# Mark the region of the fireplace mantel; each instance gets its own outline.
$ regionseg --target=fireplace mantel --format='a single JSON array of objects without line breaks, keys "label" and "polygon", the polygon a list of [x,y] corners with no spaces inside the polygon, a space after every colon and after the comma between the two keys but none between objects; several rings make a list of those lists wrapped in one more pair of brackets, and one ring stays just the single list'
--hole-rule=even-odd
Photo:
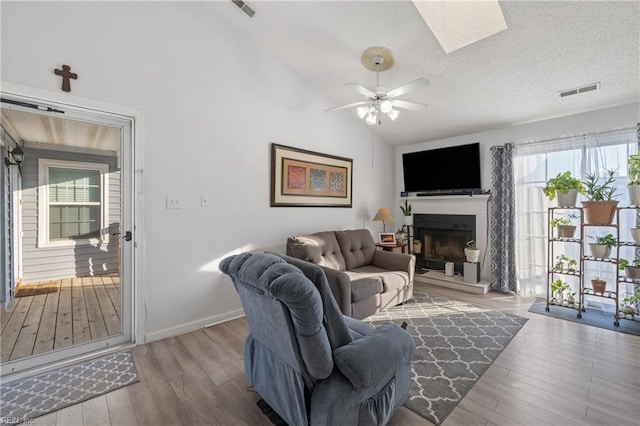
[{"label": "fireplace mantel", "polygon": [[476,242],[477,246],[481,251],[480,257],[481,265],[481,277],[488,281],[490,272],[489,257],[487,240],[488,232],[488,204],[490,197],[489,193],[470,196],[466,195],[438,196],[416,197],[407,197],[399,198],[402,204],[406,198],[411,204],[413,214],[463,214],[476,216]]}]

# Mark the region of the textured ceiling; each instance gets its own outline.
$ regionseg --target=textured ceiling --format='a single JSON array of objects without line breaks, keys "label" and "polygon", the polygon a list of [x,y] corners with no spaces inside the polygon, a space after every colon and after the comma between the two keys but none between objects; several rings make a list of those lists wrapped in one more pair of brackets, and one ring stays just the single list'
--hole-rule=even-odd
[{"label": "textured ceiling", "polygon": [[[328,98],[326,108],[363,100],[363,96],[344,86],[346,82],[356,82],[368,87],[375,86],[375,74],[360,65],[360,55],[368,47],[378,45],[390,48],[396,58],[394,67],[380,75],[380,85],[392,88],[421,77],[429,79],[432,84],[400,98],[428,104],[427,112],[402,111],[397,121],[385,120],[374,129],[384,140],[397,145],[419,142],[627,104],[640,101],[640,1],[505,1],[500,3],[508,29],[446,55],[411,1],[339,1],[249,2],[256,11],[254,18],[248,17],[230,2],[206,3],[208,10],[256,39],[261,45]],[[563,98],[558,97],[559,91],[595,82],[601,82],[601,90]],[[360,122],[352,108],[327,114],[347,114]]]}]

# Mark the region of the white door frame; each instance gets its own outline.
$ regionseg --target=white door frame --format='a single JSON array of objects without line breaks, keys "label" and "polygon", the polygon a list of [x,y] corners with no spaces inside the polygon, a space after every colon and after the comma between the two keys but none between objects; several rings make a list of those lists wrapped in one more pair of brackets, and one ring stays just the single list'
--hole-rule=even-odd
[{"label": "white door frame", "polygon": [[2,81],[0,91],[2,98],[40,105],[45,105],[66,111],[70,118],[87,117],[93,116],[118,123],[129,122],[131,128],[131,132],[123,132],[123,137],[130,139],[122,144],[132,152],[120,154],[122,170],[128,170],[131,180],[131,185],[123,185],[122,204],[130,206],[131,211],[128,215],[130,229],[122,228],[122,232],[131,230],[134,238],[130,243],[122,244],[122,256],[128,256],[130,262],[124,262],[124,268],[121,272],[123,284],[125,276],[129,278],[131,285],[129,297],[123,298],[122,312],[130,312],[130,317],[126,322],[129,326],[122,334],[127,338],[115,339],[102,339],[5,363],[0,366],[0,376],[6,381],[14,377],[39,371],[107,352],[119,350],[123,347],[138,343],[143,338],[145,319],[144,302],[146,293],[144,256],[143,197],[144,193],[143,170],[143,123],[144,119],[142,111],[122,106],[114,105],[61,93]]}]

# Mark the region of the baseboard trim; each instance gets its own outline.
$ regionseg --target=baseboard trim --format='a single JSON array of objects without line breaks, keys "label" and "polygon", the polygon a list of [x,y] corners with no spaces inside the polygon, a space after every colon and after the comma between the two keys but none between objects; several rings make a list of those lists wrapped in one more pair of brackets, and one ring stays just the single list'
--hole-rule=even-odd
[{"label": "baseboard trim", "polygon": [[243,309],[238,309],[222,314],[209,317],[177,326],[145,334],[143,343],[147,343],[191,332],[199,329],[208,327],[236,319],[245,316]]}]

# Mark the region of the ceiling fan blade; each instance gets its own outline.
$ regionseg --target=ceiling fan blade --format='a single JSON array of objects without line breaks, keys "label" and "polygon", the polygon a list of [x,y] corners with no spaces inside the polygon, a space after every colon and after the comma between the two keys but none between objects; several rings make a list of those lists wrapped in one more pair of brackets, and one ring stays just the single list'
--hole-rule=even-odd
[{"label": "ceiling fan blade", "polygon": [[392,105],[399,108],[416,111],[423,111],[427,109],[429,105],[425,104],[419,103],[401,100],[396,99],[391,101]]},{"label": "ceiling fan blade", "polygon": [[387,97],[391,98],[396,97],[422,87],[426,86],[430,84],[429,80],[424,78],[420,78],[413,81],[393,89],[387,93]]},{"label": "ceiling fan blade", "polygon": [[331,108],[327,109],[325,109],[325,112],[329,112],[348,108],[357,106],[369,104],[371,102],[367,101],[359,101],[361,102],[357,102],[344,105]]},{"label": "ceiling fan blade", "polygon": [[376,94],[367,88],[357,83],[346,83],[345,86],[350,86],[355,90],[360,93],[368,97],[372,97]]}]

